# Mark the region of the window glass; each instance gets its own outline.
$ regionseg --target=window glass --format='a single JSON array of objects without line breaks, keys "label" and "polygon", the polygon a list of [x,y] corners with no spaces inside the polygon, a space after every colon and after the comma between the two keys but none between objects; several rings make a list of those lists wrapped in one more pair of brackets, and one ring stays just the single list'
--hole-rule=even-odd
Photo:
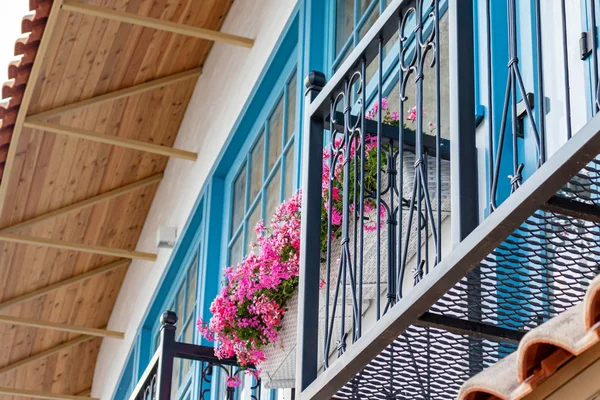
[{"label": "window glass", "polygon": [[185,286],[183,286],[179,289],[176,302],[176,312],[178,317],[177,326],[177,331],[181,333],[182,326],[184,321],[183,320],[184,313],[185,295]]},{"label": "window glass", "polygon": [[246,177],[246,169],[244,165],[235,182],[234,187],[234,192],[232,198],[233,205],[232,226],[232,234],[235,233],[235,228],[239,225],[243,218],[245,209]]},{"label": "window glass", "polygon": [[262,211],[261,202],[259,201],[256,205],[252,211],[248,220],[248,228],[246,244],[246,250],[250,246],[254,237],[254,229],[256,225],[262,217]]},{"label": "window glass", "polygon": [[269,152],[268,158],[269,160],[268,169],[269,173],[277,161],[282,151],[283,129],[283,116],[284,98],[282,97],[279,101],[274,111],[269,120]]},{"label": "window glass", "polygon": [[286,139],[292,137],[296,126],[296,89],[297,81],[295,73],[287,87],[287,116],[286,121],[287,125],[286,130]]},{"label": "window glass", "polygon": [[[293,171],[295,163],[295,152],[294,154],[295,147],[293,142],[288,150],[285,155],[285,171]],[[291,174],[286,174],[285,178],[284,187],[284,198],[289,198],[293,194],[294,188],[294,176]]]},{"label": "window glass", "polygon": [[243,232],[240,232],[237,237],[234,241],[231,247],[230,252],[229,258],[230,258],[229,264],[233,265],[237,265],[241,260],[242,259],[243,241]]},{"label": "window glass", "polygon": [[280,198],[280,190],[281,186],[280,171],[277,171],[276,175],[273,177],[267,187],[266,194],[266,206],[265,215],[267,222],[272,217],[281,201]]},{"label": "window glass", "polygon": [[194,308],[196,297],[196,286],[197,266],[197,262],[194,261],[188,273],[187,282],[188,283],[187,292],[187,297],[186,314],[189,314]]},{"label": "window glass", "polygon": [[263,173],[264,165],[263,161],[264,155],[264,134],[261,132],[259,139],[255,145],[252,151],[251,156],[251,162],[250,166],[251,170],[251,183],[250,202],[252,203],[256,196],[259,192],[262,186],[263,182]]},{"label": "window glass", "polygon": [[369,14],[369,16],[366,21],[362,26],[360,29],[359,34],[359,40],[363,38],[379,17],[379,11],[380,11],[379,7],[374,7]]},{"label": "window glass", "polygon": [[[254,229],[258,221],[264,220],[267,225],[278,205],[294,191],[295,157],[295,141],[297,121],[296,109],[298,92],[296,89],[297,77],[295,72],[288,76],[274,105],[271,113],[264,121],[260,122],[260,131],[256,143],[252,148],[249,159],[244,160],[240,172],[231,184],[232,222],[228,247],[228,256],[227,265],[237,265],[249,250],[251,244],[256,241]],[[267,143],[267,172],[265,177],[263,169],[265,139]],[[245,206],[244,197],[246,185],[249,185],[250,193],[249,205]],[[281,190],[283,186],[285,197],[281,199]]]},{"label": "window glass", "polygon": [[[332,60],[332,65],[334,70],[344,61],[351,51],[366,34],[392,0],[331,0],[334,4],[334,16],[331,23],[335,25],[334,44],[330,47],[333,49]],[[397,40],[392,40],[385,46],[388,47]]]},{"label": "window glass", "polygon": [[354,29],[354,0],[336,0],[336,30],[335,51],[336,55],[339,54],[350,37]]}]

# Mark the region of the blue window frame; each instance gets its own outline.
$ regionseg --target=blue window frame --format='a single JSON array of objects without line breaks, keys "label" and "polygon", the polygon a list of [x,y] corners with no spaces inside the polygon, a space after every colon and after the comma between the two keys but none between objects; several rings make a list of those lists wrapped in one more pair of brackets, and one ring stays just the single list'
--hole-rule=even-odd
[{"label": "blue window frame", "polygon": [[296,57],[294,56],[287,65],[277,86],[273,89],[271,98],[275,99],[265,105],[265,117],[258,118],[251,134],[225,180],[225,184],[229,195],[226,203],[229,227],[226,242],[226,265],[236,265],[247,252],[254,239],[254,226],[262,219],[267,223],[280,203],[293,194],[297,186],[296,178],[297,116],[298,92],[297,88]]},{"label": "blue window frame", "polygon": [[[192,253],[192,258],[191,262],[187,263],[179,278],[177,283],[169,297],[165,303],[164,309],[175,311],[178,317],[176,328],[176,340],[180,342],[189,343],[195,343],[196,331],[196,310],[198,295],[198,251]],[[173,379],[171,399],[183,398],[190,380],[192,370],[190,361],[183,359],[175,359],[173,370]],[[156,351],[160,343],[160,323],[157,321],[153,331],[153,347]]]},{"label": "blue window frame", "polygon": [[[225,224],[221,268],[231,265],[236,265],[249,250],[250,246],[255,240],[254,227],[259,220],[269,221],[279,204],[294,193],[298,187],[299,119],[301,102],[297,69],[298,63],[297,49],[293,48],[284,66],[278,70],[279,76],[271,87],[266,100],[254,118],[253,125],[228,169],[223,179],[225,196],[223,210]],[[236,395],[239,399],[248,392],[253,383],[245,379],[242,386],[237,388]],[[218,375],[216,393],[217,399],[225,391],[225,381]],[[276,392],[262,389],[263,398],[277,396]]]},{"label": "blue window frame", "polygon": [[[320,3],[320,0],[308,0],[300,3],[292,14],[248,100],[214,165],[178,241],[164,274],[147,311],[130,352],[127,367],[123,369],[113,399],[117,400],[126,399],[126,395],[137,382],[154,353],[160,315],[168,308],[180,313],[181,321],[178,330],[178,340],[188,341],[191,332],[193,342],[211,346],[194,329],[197,317],[210,318],[210,304],[218,293],[223,267],[228,261],[227,247],[231,224],[231,186],[226,186],[226,178],[231,183],[233,171],[238,172],[258,140],[260,131],[264,136],[263,184],[258,195],[260,199],[261,217],[298,187],[300,151],[301,109],[303,101],[300,78],[309,68],[307,63],[316,63],[324,53],[322,35],[315,34],[314,42],[319,46],[310,45],[310,54],[299,53],[298,45],[302,32],[300,25],[304,10],[310,2]],[[197,398],[200,385],[200,363],[191,363],[188,374],[188,366],[180,364],[175,398],[182,399]],[[289,399],[289,390],[280,391],[262,389],[262,399]],[[269,203],[269,186],[278,176],[281,180],[276,202]],[[219,375],[212,378],[211,399],[220,400]],[[273,140],[268,134],[282,123],[281,148],[278,140]],[[190,290],[191,274],[196,277],[196,289]],[[186,304],[192,299],[188,294],[195,290],[197,294],[194,298],[194,306]],[[246,236],[247,216],[246,212],[241,223],[245,226],[241,229]],[[281,106],[284,111],[282,121],[276,121]],[[259,204],[257,199],[250,207],[255,207]],[[219,248],[224,251],[208,251]],[[283,106],[278,103],[283,97]],[[237,390],[238,399],[242,391]],[[191,272],[195,266],[197,273]],[[244,210],[247,205],[244,197]],[[192,309],[198,310],[190,315]]]}]

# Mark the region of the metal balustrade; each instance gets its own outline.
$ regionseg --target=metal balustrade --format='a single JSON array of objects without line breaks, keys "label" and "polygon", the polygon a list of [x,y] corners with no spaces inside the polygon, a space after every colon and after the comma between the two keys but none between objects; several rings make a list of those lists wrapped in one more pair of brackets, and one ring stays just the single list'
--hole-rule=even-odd
[{"label": "metal balustrade", "polygon": [[[213,347],[177,342],[175,338],[177,315],[171,311],[166,311],[161,317],[160,340],[159,346],[146,369],[130,395],[129,400],[171,400],[173,393],[173,370],[174,362],[178,359],[185,359],[200,363],[200,370],[198,395],[200,400],[208,400],[213,398],[211,394],[216,387],[211,379],[221,373],[224,377],[239,376],[243,379],[244,369],[239,368],[235,359],[219,359],[215,356]],[[261,400],[261,389],[260,380],[255,380],[255,384],[251,389],[252,393],[249,400]],[[232,400],[236,398],[236,387],[226,387],[221,395],[226,400]]]},{"label": "metal balustrade", "polygon": [[[600,252],[599,173],[598,64],[594,0],[589,8],[592,29],[582,37],[570,21],[564,0],[552,2],[532,1],[528,26],[524,27],[518,0],[480,2],[449,0],[444,13],[439,0],[395,0],[389,6],[328,82],[318,71],[307,75],[304,145],[302,225],[296,389],[300,399],[451,399],[466,379],[512,352],[525,332],[580,301],[588,281],[597,274]],[[393,48],[397,56],[399,127],[384,119],[385,65]],[[573,75],[583,66],[581,58],[589,60],[589,97],[577,96]],[[442,70],[443,48],[448,50],[448,70]],[[475,97],[485,110],[482,116],[476,116]],[[405,117],[411,111],[411,122],[405,126]],[[431,119],[435,129],[427,129]]]}]

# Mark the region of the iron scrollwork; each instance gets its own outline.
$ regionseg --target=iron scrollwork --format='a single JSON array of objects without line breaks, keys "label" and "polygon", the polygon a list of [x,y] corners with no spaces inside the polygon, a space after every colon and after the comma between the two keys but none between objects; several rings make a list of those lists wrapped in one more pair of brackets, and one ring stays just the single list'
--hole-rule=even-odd
[{"label": "iron scrollwork", "polygon": [[[349,71],[341,89],[329,95],[329,149],[326,155],[327,163],[325,210],[327,216],[325,266],[325,302],[323,363],[326,369],[333,349],[339,356],[345,352],[348,338],[354,341],[361,337],[363,309],[368,301],[375,303],[377,320],[401,298],[404,275],[413,248],[415,253],[414,285],[420,281],[429,268],[441,261],[441,240],[439,232],[441,221],[441,161],[439,122],[439,104],[436,104],[436,133],[429,138],[429,148],[423,143],[425,135],[423,81],[425,77],[425,69],[437,66],[439,47],[439,6],[419,0],[403,11],[398,21],[399,41],[399,127],[383,123],[382,107],[378,107],[376,118],[367,118],[367,59],[361,58],[356,71]],[[415,130],[403,127],[404,113],[409,99],[407,88],[411,77],[415,84]],[[379,38],[379,66],[377,92],[374,99],[378,105],[383,103],[383,69],[384,47],[383,39]],[[376,179],[365,175],[368,143],[376,143]],[[333,213],[334,195],[341,195],[341,219],[335,224],[341,232],[334,232]],[[365,223],[370,223],[375,233],[371,250],[372,258],[367,258],[366,250],[371,244],[365,242]],[[429,260],[428,249],[430,239],[434,247],[435,260]],[[439,71],[436,67],[437,98],[439,102]],[[341,193],[335,193],[334,183],[340,179]],[[385,305],[380,298],[383,290],[387,290]],[[432,185],[436,185],[436,196],[432,196]],[[406,140],[408,136],[412,137],[410,146]],[[410,166],[404,166],[411,159]]]}]

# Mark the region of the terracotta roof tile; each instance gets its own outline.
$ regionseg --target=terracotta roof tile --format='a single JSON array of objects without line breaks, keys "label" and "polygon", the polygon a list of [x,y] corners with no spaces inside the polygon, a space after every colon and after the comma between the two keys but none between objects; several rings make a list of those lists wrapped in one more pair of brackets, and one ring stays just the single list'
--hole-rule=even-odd
[{"label": "terracotta roof tile", "polygon": [[530,393],[541,383],[550,377],[564,364],[600,342],[600,275],[591,282],[583,302],[532,330],[523,337],[516,352],[473,377],[463,384],[458,396],[459,400],[517,400],[521,399]]},{"label": "terracotta roof tile", "polygon": [[0,104],[0,182],[1,182],[9,146],[22,99],[29,80],[32,65],[37,54],[38,48],[44,32],[48,16],[52,7],[53,0],[29,0],[29,8],[32,13],[24,16],[21,23],[21,31],[25,35],[15,41],[14,54],[20,57],[8,64],[8,76],[10,80],[2,85],[1,95],[4,100]]}]

